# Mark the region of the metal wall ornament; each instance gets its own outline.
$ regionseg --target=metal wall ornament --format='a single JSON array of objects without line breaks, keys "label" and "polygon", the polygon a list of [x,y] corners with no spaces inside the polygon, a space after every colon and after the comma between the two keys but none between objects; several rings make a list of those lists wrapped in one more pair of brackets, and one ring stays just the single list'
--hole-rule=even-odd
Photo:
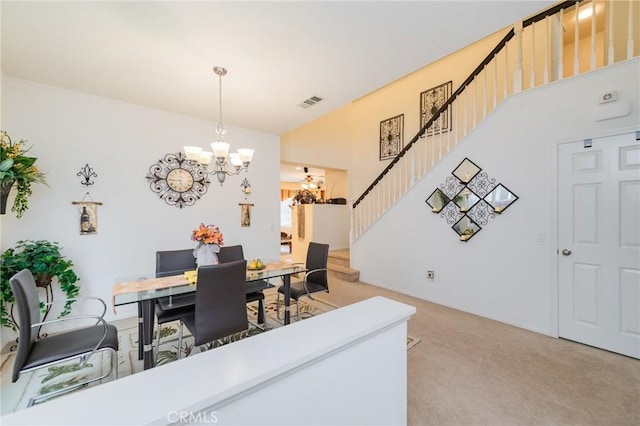
[{"label": "metal wall ornament", "polygon": [[501,183],[496,183],[496,178],[490,178],[487,173],[466,157],[446,179],[444,183],[434,190],[425,201],[430,206],[433,213],[440,214],[458,235],[461,241],[465,242],[469,240],[487,225],[489,220],[500,214],[517,200],[518,196]]},{"label": "metal wall ornament", "polygon": [[251,185],[247,178],[246,179],[245,177],[240,186],[241,186],[243,194],[247,195],[251,194]]},{"label": "metal wall ornament", "polygon": [[379,140],[380,146],[380,160],[391,159],[398,155],[404,146],[404,114],[403,114],[384,120],[380,122],[380,136]]},{"label": "metal wall ornament", "polygon": [[[422,128],[437,112],[451,96],[452,92],[452,81],[440,85],[421,92],[420,97],[420,128]],[[449,108],[441,114],[427,130],[426,133],[430,135],[435,133],[445,132],[451,130],[451,109]],[[424,134],[420,136],[425,137]]]},{"label": "metal wall ornament", "polygon": [[182,152],[168,154],[150,167],[146,178],[149,182],[151,190],[155,193],[169,205],[181,208],[194,205],[207,191],[210,182],[206,167],[193,160],[189,160]]},{"label": "metal wall ornament", "polygon": [[82,177],[81,184],[87,186],[92,185],[96,182],[91,181],[92,176],[93,177],[98,177],[93,168],[89,167],[88,163],[82,168],[81,168],[77,175],[78,176]]}]

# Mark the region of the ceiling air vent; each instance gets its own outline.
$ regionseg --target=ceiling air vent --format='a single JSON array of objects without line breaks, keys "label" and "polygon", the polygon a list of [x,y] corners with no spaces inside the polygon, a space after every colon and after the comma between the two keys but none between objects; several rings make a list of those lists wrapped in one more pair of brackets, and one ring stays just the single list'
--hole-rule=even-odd
[{"label": "ceiling air vent", "polygon": [[319,102],[323,100],[322,98],[315,96],[313,96],[309,98],[298,104],[298,106],[304,108],[308,108]]}]

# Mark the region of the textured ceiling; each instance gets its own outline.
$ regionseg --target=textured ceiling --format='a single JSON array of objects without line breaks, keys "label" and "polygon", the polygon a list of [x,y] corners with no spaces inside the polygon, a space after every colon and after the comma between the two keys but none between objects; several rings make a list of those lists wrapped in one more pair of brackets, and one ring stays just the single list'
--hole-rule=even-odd
[{"label": "textured ceiling", "polygon": [[[225,66],[229,72],[223,79],[223,123],[279,135],[317,118],[467,45],[552,5],[550,1],[399,1],[243,2],[233,1],[55,2],[1,1],[2,71],[7,75],[147,106],[218,121],[217,77],[212,72],[213,66]],[[308,109],[296,106],[310,96],[320,96],[323,101]]]}]

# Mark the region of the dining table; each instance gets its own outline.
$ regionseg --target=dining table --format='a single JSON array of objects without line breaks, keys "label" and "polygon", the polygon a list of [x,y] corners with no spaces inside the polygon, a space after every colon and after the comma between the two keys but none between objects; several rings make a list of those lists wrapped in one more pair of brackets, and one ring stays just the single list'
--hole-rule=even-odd
[{"label": "dining table", "polygon": [[[169,297],[196,292],[197,281],[192,278],[196,275],[193,271],[175,271],[175,273],[163,272],[163,277],[156,277],[155,273],[145,274],[140,274],[123,278],[117,278],[112,290],[112,302],[115,313],[116,307],[136,303],[138,307],[138,330],[143,339],[139,339],[139,358],[143,360],[144,370],[155,367],[155,359],[153,355],[153,333],[156,299]],[[290,324],[290,288],[291,276],[306,271],[304,265],[281,261],[266,261],[262,269],[247,269],[245,282],[247,293],[258,291],[273,287],[269,280],[281,278],[284,292],[284,325]]]}]

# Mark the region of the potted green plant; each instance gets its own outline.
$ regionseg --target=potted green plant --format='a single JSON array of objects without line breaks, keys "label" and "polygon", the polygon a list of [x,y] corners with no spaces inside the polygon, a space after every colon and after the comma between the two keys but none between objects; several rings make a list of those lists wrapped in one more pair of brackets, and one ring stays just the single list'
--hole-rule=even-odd
[{"label": "potted green plant", "polygon": [[17,193],[11,210],[20,218],[28,208],[28,198],[32,193],[31,185],[34,183],[42,183],[46,185],[44,173],[40,172],[35,165],[37,158],[27,155],[31,148],[25,148],[26,141],[24,140],[14,143],[5,131],[0,131],[0,214],[6,213],[6,206],[9,194],[14,184],[16,185]]},{"label": "potted green plant", "polygon": [[[62,255],[61,248],[58,243],[44,240],[35,241],[29,240],[23,240],[16,243],[15,247],[7,249],[1,256],[0,273],[0,325],[16,330],[18,327],[12,313],[14,298],[8,279],[23,269],[29,269],[34,276],[37,286],[45,288],[49,287],[55,279],[67,299],[77,297],[80,289],[76,284],[79,280],[72,268],[73,262]],[[68,301],[58,317],[67,316],[70,312],[73,301]],[[48,314],[48,309],[41,303],[43,313]]]}]

